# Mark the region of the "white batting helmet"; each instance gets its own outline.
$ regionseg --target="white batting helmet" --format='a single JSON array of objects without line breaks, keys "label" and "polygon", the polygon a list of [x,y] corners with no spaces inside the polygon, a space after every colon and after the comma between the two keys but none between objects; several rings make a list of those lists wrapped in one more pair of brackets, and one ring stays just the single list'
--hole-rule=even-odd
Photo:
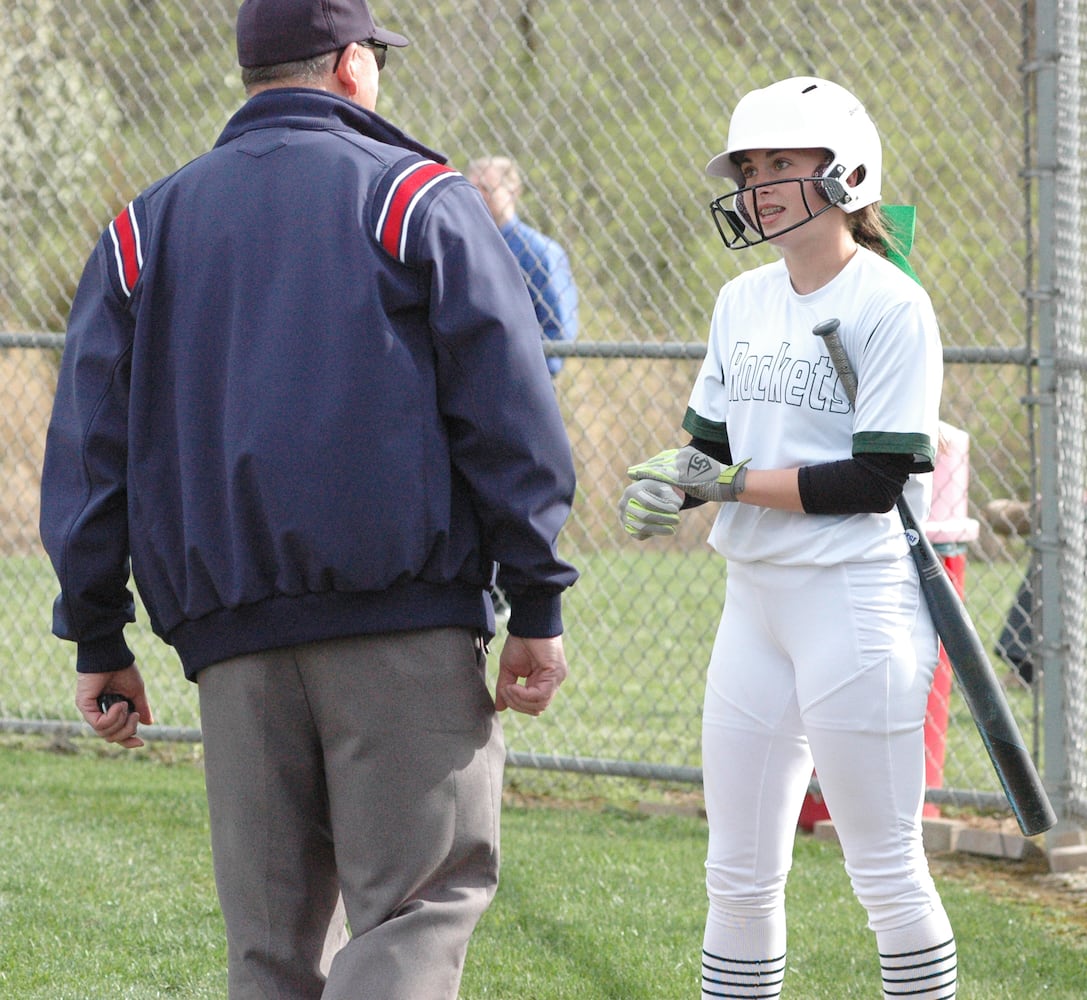
[{"label": "white batting helmet", "polygon": [[[729,178],[738,188],[723,198],[733,198],[745,183],[740,166],[732,159],[736,153],[756,149],[828,149],[831,158],[811,180],[822,199],[850,214],[881,199],[882,148],[878,132],[860,101],[846,89],[832,82],[813,77],[794,77],[748,93],[739,101],[731,117],[726,150],[712,158],[706,168],[707,174]],[[731,214],[753,229],[739,200]],[[743,238],[737,244],[745,246],[761,241]],[[718,199],[714,204],[716,212],[725,210]],[[735,245],[723,229],[726,245]],[[856,173],[854,184],[846,183]]]}]

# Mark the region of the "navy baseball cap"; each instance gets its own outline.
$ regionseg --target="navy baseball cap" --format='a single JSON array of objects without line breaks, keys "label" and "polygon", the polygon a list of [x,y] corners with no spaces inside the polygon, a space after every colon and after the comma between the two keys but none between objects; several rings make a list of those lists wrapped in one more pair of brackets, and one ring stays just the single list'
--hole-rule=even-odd
[{"label": "navy baseball cap", "polygon": [[351,43],[371,40],[397,47],[407,46],[408,41],[403,35],[380,28],[376,25],[365,0],[245,0],[238,13],[236,35],[239,65],[246,68],[300,61],[340,49]]}]

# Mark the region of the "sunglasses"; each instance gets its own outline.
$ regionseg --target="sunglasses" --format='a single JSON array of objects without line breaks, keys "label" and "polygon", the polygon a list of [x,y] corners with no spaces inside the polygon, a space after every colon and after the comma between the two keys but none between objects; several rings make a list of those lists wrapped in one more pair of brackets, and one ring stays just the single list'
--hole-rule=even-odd
[{"label": "sunglasses", "polygon": [[[379,72],[383,70],[386,64],[388,47],[386,43],[381,42],[371,39],[358,41],[357,45],[373,50],[376,66]],[[338,54],[332,69],[333,74],[337,71],[347,47],[347,45],[338,52]]]}]

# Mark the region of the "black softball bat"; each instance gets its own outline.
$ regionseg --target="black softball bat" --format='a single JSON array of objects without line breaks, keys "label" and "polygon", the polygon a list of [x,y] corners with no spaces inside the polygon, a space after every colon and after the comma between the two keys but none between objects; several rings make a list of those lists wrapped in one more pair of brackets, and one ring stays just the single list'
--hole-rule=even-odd
[{"label": "black softball bat", "polygon": [[[936,630],[955,674],[960,690],[978,730],[1020,828],[1025,836],[1035,836],[1055,826],[1057,818],[1031,756],[1018,729],[1001,685],[969,614],[928,539],[920,528],[905,498],[901,495],[896,504],[919,576],[921,588]],[[838,336],[839,319],[828,319],[817,324],[812,332],[823,339],[849,402],[855,403],[857,378]]]}]

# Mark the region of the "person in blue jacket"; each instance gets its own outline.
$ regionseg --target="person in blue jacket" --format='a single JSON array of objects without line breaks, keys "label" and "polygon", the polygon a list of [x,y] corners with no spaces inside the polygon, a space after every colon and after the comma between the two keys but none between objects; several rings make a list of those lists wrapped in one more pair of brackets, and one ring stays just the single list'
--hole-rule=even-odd
[{"label": "person in blue jacket", "polygon": [[[517,208],[523,189],[523,182],[519,168],[512,159],[502,156],[487,156],[471,160],[465,174],[480,191],[507,244],[516,258],[529,288],[543,338],[554,341],[574,341],[578,333],[578,295],[567,253],[558,242],[527,225],[518,215]],[[558,357],[549,357],[546,362],[553,377],[561,370],[563,361]]]},{"label": "person in blue jacket", "polygon": [[[570,450],[540,346],[536,315],[517,266],[472,185],[434,153],[375,114],[380,69],[405,37],[377,26],[364,0],[244,0],[236,22],[237,50],[247,97],[211,150],[139,194],[109,223],[86,266],[73,301],[43,466],[40,533],[60,581],[53,632],[76,643],[77,707],[99,736],[126,749],[143,745],[138,726],[153,723],[150,701],[123,629],[135,618],[129,571],[157,635],[174,647],[199,691],[214,867],[227,932],[229,997],[413,1000],[455,998],[470,934],[495,892],[504,747],[495,709],[540,714],[568,673],[562,640],[562,596],[578,574],[556,551],[576,486]],[[512,610],[492,698],[485,677],[486,648],[495,628],[489,593],[496,567]]]}]

